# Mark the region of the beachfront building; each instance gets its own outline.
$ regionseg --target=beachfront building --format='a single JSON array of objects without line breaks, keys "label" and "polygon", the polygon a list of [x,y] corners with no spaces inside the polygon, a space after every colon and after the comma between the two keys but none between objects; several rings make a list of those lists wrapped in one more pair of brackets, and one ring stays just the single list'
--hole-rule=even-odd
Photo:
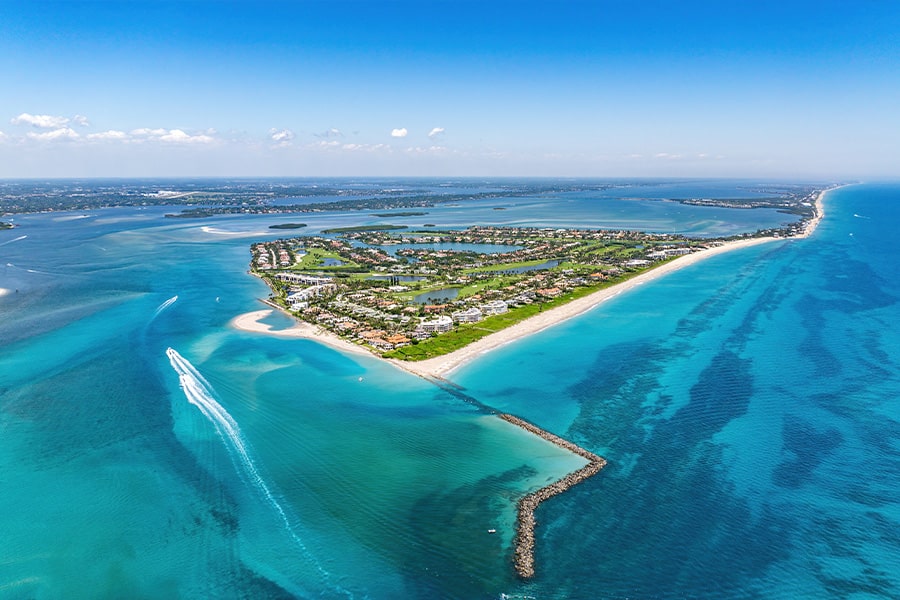
[{"label": "beachfront building", "polygon": [[451,312],[451,317],[454,322],[461,323],[472,323],[480,321],[482,319],[483,315],[482,311],[475,307],[460,311]]},{"label": "beachfront building", "polygon": [[391,344],[393,348],[401,347],[410,343],[411,339],[399,333],[397,334],[390,335],[385,338],[387,342]]},{"label": "beachfront building", "polygon": [[322,277],[309,275],[298,273],[277,273],[275,277],[280,280],[292,283],[314,286],[333,284],[333,279],[328,277]]},{"label": "beachfront building", "polygon": [[430,321],[423,321],[418,328],[427,333],[443,333],[451,330],[453,322],[450,316],[442,316]]},{"label": "beachfront building", "polygon": [[654,260],[686,255],[693,251],[689,248],[667,248],[656,251],[647,254],[647,257]]},{"label": "beachfront building", "polygon": [[484,304],[479,307],[482,313],[487,316],[505,313],[508,311],[508,303],[502,300],[494,300]]},{"label": "beachfront building", "polygon": [[325,280],[330,282],[325,284],[313,285],[307,288],[291,293],[287,298],[288,302],[293,303],[310,300],[310,299],[322,296],[336,293],[338,287],[329,281],[331,280]]}]

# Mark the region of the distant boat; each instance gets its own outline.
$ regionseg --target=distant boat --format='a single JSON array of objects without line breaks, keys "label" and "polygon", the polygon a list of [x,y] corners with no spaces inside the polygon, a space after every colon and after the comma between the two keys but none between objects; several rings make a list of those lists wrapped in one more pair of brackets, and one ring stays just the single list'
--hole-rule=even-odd
[{"label": "distant boat", "polygon": [[490,534],[494,534],[496,533],[496,529],[489,529],[486,531]]}]

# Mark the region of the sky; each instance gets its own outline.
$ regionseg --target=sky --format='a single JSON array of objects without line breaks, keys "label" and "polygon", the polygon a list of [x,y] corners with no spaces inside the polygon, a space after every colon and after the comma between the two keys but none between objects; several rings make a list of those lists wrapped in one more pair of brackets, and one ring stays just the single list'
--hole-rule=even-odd
[{"label": "sky", "polygon": [[73,2],[0,0],[0,178],[187,176],[491,176],[867,178],[900,176],[900,2],[893,0],[707,0],[542,0],[299,0],[292,2]]}]

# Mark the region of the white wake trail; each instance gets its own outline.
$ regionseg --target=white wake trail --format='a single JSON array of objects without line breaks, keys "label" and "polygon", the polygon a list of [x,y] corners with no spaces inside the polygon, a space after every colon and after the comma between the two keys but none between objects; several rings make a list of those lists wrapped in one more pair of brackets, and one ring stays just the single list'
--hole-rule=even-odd
[{"label": "white wake trail", "polygon": [[11,243],[24,239],[28,237],[27,235],[24,235],[20,236],[2,243],[0,243],[0,246],[4,246]]},{"label": "white wake trail", "polygon": [[[215,398],[212,386],[190,362],[171,347],[165,351],[171,365],[179,377],[180,386],[189,402],[197,407],[200,411],[215,428],[217,433],[225,444],[237,466],[249,480],[252,485],[271,506],[278,515],[291,538],[310,560],[325,580],[329,580],[329,573],[322,568],[295,532],[284,510],[271,491],[260,474],[251,456],[250,450],[236,421]],[[339,589],[342,593],[350,595],[345,589]],[[176,297],[163,304],[175,302]]]},{"label": "white wake trail", "polygon": [[162,312],[178,300],[178,295],[175,295],[158,306],[154,314],[153,318],[155,318]]},{"label": "white wake trail", "polygon": [[285,513],[260,475],[250,455],[247,445],[235,420],[215,399],[212,394],[212,386],[193,365],[172,348],[167,348],[166,353],[172,366],[178,374],[181,387],[188,401],[199,409],[204,416],[213,424],[217,432],[226,444],[251,482],[277,512],[297,544],[305,551],[305,546],[295,534]]}]

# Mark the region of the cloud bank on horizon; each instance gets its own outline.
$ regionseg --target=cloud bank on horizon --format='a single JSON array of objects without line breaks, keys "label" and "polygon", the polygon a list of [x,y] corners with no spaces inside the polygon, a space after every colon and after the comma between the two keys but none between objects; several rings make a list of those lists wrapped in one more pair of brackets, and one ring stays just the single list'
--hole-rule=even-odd
[{"label": "cloud bank on horizon", "polygon": [[900,4],[793,0],[736,5],[697,0],[626,3],[575,0],[564,3],[495,0],[373,3],[351,0],[312,2],[155,3],[151,2],[39,3],[11,0],[0,5],[0,56],[18,57],[0,64],[5,93],[0,96],[0,177],[222,175],[443,175],[855,177],[900,175],[900,78],[895,76],[900,57]]}]

